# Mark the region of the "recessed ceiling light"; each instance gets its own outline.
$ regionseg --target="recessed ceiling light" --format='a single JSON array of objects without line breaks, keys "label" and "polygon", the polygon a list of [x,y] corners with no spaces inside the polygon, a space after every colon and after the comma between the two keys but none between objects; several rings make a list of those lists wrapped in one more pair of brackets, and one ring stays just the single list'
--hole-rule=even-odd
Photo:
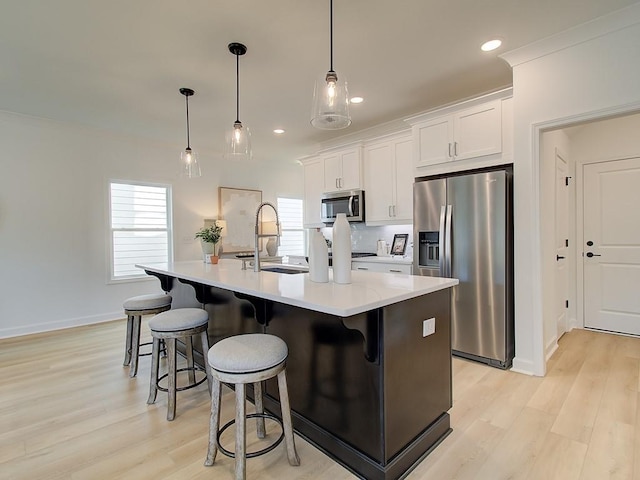
[{"label": "recessed ceiling light", "polygon": [[354,104],[358,104],[363,102],[363,98],[361,97],[352,97],[350,100],[350,102]]},{"label": "recessed ceiling light", "polygon": [[274,133],[279,135],[285,133],[285,130],[283,129],[274,129],[273,131]]},{"label": "recessed ceiling light", "polygon": [[481,50],[486,52],[494,50],[500,47],[502,43],[503,42],[499,39],[493,39],[486,42],[481,46]]}]

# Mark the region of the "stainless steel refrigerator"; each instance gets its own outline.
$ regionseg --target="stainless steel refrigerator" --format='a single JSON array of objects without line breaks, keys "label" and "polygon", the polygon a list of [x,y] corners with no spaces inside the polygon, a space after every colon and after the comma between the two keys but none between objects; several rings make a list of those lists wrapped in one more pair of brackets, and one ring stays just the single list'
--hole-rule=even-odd
[{"label": "stainless steel refrigerator", "polygon": [[460,283],[452,291],[451,319],[452,345],[453,354],[501,368],[510,368],[514,355],[513,308],[513,222],[512,195],[512,166],[502,166],[445,175],[416,178],[414,189],[414,274],[458,278]]}]

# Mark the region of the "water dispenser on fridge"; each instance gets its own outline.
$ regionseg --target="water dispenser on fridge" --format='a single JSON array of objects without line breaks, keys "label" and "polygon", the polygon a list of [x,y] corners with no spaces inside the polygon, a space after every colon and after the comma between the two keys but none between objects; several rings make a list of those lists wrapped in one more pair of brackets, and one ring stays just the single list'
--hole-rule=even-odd
[{"label": "water dispenser on fridge", "polygon": [[439,231],[418,231],[418,266],[421,275],[432,276],[440,276],[439,259]]}]

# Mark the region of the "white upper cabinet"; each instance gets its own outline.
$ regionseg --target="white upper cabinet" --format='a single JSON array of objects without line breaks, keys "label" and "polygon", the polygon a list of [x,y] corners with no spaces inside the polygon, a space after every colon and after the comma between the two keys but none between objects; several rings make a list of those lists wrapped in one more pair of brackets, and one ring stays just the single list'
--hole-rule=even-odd
[{"label": "white upper cabinet", "polygon": [[321,220],[321,200],[324,189],[324,165],[321,158],[317,157],[302,160],[304,171],[304,200],[303,223],[305,228],[323,227],[324,225]]},{"label": "white upper cabinet", "polygon": [[412,127],[414,143],[414,176],[430,175],[463,169],[480,167],[512,161],[511,147],[512,124],[511,88],[500,91],[413,117],[406,120]]},{"label": "white upper cabinet", "polygon": [[469,108],[453,114],[431,120],[414,126],[414,134],[417,139],[417,166],[429,165],[499,153],[502,148],[502,127],[501,100],[496,100],[488,103]]},{"label": "white upper cabinet", "polygon": [[365,146],[364,153],[365,220],[367,225],[412,224],[413,208],[412,186],[413,180],[412,138],[408,133],[385,141],[376,141]]},{"label": "white upper cabinet", "polygon": [[362,170],[361,147],[357,146],[335,151],[322,155],[324,166],[324,192],[332,192],[346,190],[358,189],[362,188]]}]

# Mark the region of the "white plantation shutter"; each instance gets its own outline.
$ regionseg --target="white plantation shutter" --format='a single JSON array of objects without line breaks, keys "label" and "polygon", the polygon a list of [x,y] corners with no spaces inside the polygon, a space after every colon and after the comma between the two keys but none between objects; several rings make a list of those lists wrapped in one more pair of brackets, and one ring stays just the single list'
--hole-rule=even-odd
[{"label": "white plantation shutter", "polygon": [[135,263],[169,262],[171,254],[170,188],[165,186],[110,182],[110,219],[112,255],[111,273],[112,279],[118,279],[140,277],[147,276],[143,271],[135,267]]},{"label": "white plantation shutter", "polygon": [[303,222],[303,201],[299,199],[277,197],[277,206],[282,234],[278,251],[278,255],[284,256],[293,255],[304,255],[305,249]]}]

